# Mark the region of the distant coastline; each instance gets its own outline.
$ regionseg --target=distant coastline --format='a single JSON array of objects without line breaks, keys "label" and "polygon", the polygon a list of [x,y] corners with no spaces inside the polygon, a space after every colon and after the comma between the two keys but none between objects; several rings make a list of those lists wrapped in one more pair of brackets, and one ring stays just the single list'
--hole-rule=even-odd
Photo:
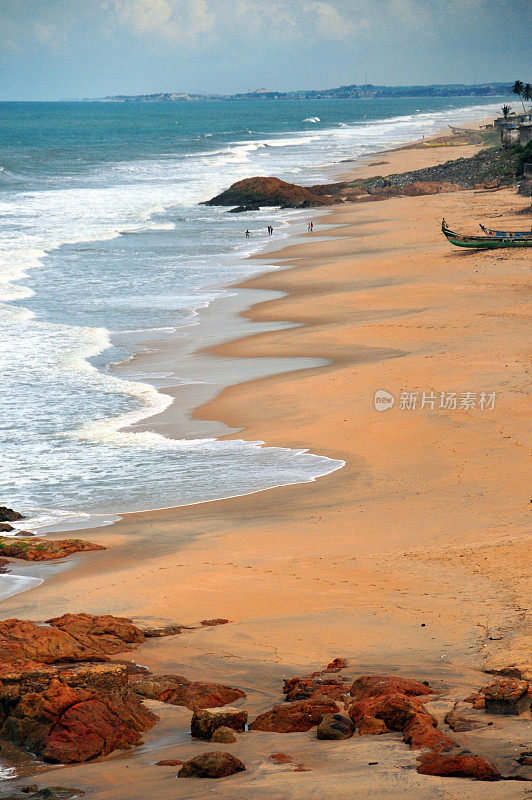
[{"label": "distant coastline", "polygon": [[512,83],[502,83],[498,82],[469,85],[465,84],[419,85],[403,86],[382,86],[370,84],[356,85],[344,85],[336,88],[317,90],[301,90],[290,92],[282,92],[261,88],[248,93],[220,94],[199,94],[176,92],[168,92],[149,94],[108,96],[97,100],[101,102],[148,102],[201,101],[268,100],[349,99],[375,99],[433,97],[486,97],[509,96],[512,91]]}]

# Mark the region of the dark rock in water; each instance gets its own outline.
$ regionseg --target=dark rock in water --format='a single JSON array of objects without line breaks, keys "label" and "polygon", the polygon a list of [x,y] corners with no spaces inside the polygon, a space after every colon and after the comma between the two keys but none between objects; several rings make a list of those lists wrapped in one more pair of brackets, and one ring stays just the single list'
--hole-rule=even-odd
[{"label": "dark rock in water", "polygon": [[499,680],[488,686],[482,689],[485,699],[485,707],[486,713],[505,715],[519,715],[528,709],[531,703],[531,699],[528,692],[529,686],[527,681],[515,679],[508,679],[504,680]]},{"label": "dark rock in water", "polygon": [[452,711],[447,713],[444,720],[447,725],[455,732],[466,732],[484,728],[490,725],[491,723],[469,718],[459,714],[456,712]]},{"label": "dark rock in water", "polygon": [[438,753],[432,752],[420,757],[417,772],[421,774],[445,777],[459,777],[470,778],[483,781],[496,781],[501,779],[501,775],[494,766],[482,758],[469,753],[462,752],[455,755],[442,755]]},{"label": "dark rock in water", "polygon": [[200,624],[205,627],[213,627],[228,624],[230,620],[223,618],[215,618],[213,619],[206,619],[201,621]]},{"label": "dark rock in water", "polygon": [[188,778],[192,777],[205,778],[220,778],[229,776],[239,772],[245,771],[246,767],[241,761],[230,753],[215,751],[211,752],[203,753],[184,763],[178,774],[178,778]]},{"label": "dark rock in water", "polygon": [[319,725],[325,715],[337,713],[338,707],[334,701],[325,697],[284,703],[258,716],[249,727],[250,730],[256,730],[280,733],[305,732],[315,726]]},{"label": "dark rock in water", "polygon": [[344,715],[337,713],[338,714],[325,715],[317,728],[317,738],[320,740],[341,740],[350,738],[354,733],[355,728],[354,724],[350,718]]},{"label": "dark rock in water", "polygon": [[7,796],[4,800],[71,800],[82,796],[86,793],[79,789],[73,789],[62,787],[48,787],[39,790],[37,786],[32,785],[20,788],[20,793]]},{"label": "dark rock in water", "polygon": [[0,532],[11,532],[14,530],[13,526],[7,523],[0,523]]},{"label": "dark rock in water", "polygon": [[161,760],[155,763],[156,766],[169,766],[173,767],[182,765],[184,761],[178,759],[174,760],[170,760],[166,759],[167,760]]},{"label": "dark rock in water", "polygon": [[241,690],[219,684],[206,682],[193,682],[182,676],[168,675],[161,676],[149,675],[135,675],[130,677],[130,689],[143,697],[174,705],[184,706],[194,711],[209,708],[217,708],[233,702],[246,696]]},{"label": "dark rock in water", "polygon": [[161,638],[169,636],[180,635],[183,630],[188,630],[187,626],[184,626],[176,624],[172,624],[158,628],[153,628],[141,629],[146,638]]},{"label": "dark rock in water", "polygon": [[219,195],[206,202],[205,205],[242,207],[253,206],[259,206],[294,208],[314,207],[328,205],[334,202],[331,198],[313,192],[311,188],[303,187],[285,182],[273,177],[255,177],[239,181]]},{"label": "dark rock in water", "polygon": [[215,730],[221,727],[225,727],[237,731],[244,731],[247,723],[248,715],[246,711],[236,708],[227,707],[221,708],[205,709],[194,711],[191,722],[191,737],[206,740],[210,740]]},{"label": "dark rock in water", "polygon": [[260,210],[260,206],[257,204],[251,204],[239,206],[229,209],[229,213],[243,213],[247,212]]},{"label": "dark rock in water", "polygon": [[0,506],[0,522],[11,522],[20,520],[25,518],[23,515],[7,507]]}]

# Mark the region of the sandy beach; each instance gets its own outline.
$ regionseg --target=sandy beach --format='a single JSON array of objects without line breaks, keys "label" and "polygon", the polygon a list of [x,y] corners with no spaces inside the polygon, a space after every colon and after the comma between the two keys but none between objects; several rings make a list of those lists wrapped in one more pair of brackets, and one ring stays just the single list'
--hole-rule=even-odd
[{"label": "sandy beach", "polygon": [[[515,664],[532,679],[527,633],[527,595],[530,587],[527,390],[529,362],[527,342],[530,255],[525,250],[463,251],[452,248],[439,231],[442,216],[460,230],[475,232],[479,221],[507,229],[527,227],[529,217],[517,216],[527,202],[510,189],[462,191],[365,203],[347,203],[313,215],[316,227],[267,257],[281,269],[264,273],[240,285],[258,301],[244,312],[240,339],[215,345],[215,330],[198,358],[261,359],[280,367],[286,358],[292,370],[231,384],[192,412],[200,433],[229,429],[227,436],[313,452],[345,462],[345,467],[315,481],[187,507],[127,515],[112,526],[83,531],[82,536],[109,549],[70,560],[68,569],[53,572],[41,586],[2,601],[1,616],[43,620],[69,611],[128,616],[140,625],[188,624],[219,617],[230,623],[145,642],[131,658],[154,671],[225,683],[244,689],[250,718],[281,701],[282,679],[321,669],[336,656],[347,659],[346,675],[393,674],[428,680],[443,693],[427,706],[438,715],[488,681],[483,666]],[[39,784],[81,787],[92,800],[170,799],[207,797],[300,800],[410,798],[505,799],[529,797],[525,782],[485,784],[416,774],[416,756],[396,734],[317,743],[314,732],[289,734],[248,733],[229,749],[246,763],[247,771],[222,781],[176,780],[176,768],[154,766],[158,759],[185,759],[214,746],[189,739],[189,710],[150,701],[160,720],[139,749],[88,764],[40,773]],[[473,154],[477,146],[427,148],[420,145],[344,166],[354,178],[401,172]],[[461,745],[496,761],[525,748],[530,713],[457,737]],[[175,404],[145,427],[176,435],[183,430],[183,406]],[[287,752],[309,771],[272,763],[270,753]],[[373,397],[381,390],[393,395],[393,408],[377,411]]]}]

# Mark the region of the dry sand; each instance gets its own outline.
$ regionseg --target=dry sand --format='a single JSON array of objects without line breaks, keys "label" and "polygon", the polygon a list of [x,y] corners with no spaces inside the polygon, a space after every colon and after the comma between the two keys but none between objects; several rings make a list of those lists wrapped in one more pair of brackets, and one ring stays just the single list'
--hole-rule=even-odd
[{"label": "dry sand", "polygon": [[[510,189],[496,192],[472,191],[340,206],[320,218],[315,233],[275,254],[274,261],[285,269],[246,281],[245,287],[281,291],[287,296],[256,305],[245,314],[254,321],[296,321],[299,327],[259,333],[212,349],[225,357],[319,357],[329,365],[265,378],[230,387],[194,413],[200,419],[221,420],[247,438],[344,459],[347,466],[313,483],[273,489],[248,496],[158,512],[128,515],[114,526],[83,533],[84,537],[110,546],[106,552],[80,558],[70,570],[52,577],[42,586],[3,602],[2,615],[42,619],[68,610],[127,615],[141,623],[190,622],[224,616],[231,624],[145,643],[133,657],[154,670],[235,684],[247,690],[250,715],[280,701],[282,677],[308,673],[340,655],[348,659],[350,677],[367,672],[394,673],[432,680],[444,695],[432,707],[440,713],[488,679],[480,670],[487,656],[525,664],[526,599],[531,574],[527,539],[527,298],[530,251],[469,252],[451,248],[438,229],[442,216],[459,229],[475,231],[477,222],[524,227],[516,211],[525,205]],[[248,771],[225,781],[176,780],[176,769],[152,766],[159,758],[184,758],[214,747],[188,738],[190,711],[153,704],[162,720],[147,736],[142,751],[39,776],[39,785],[71,785],[89,790],[91,800],[171,800],[211,796],[279,800],[380,800],[384,798],[525,798],[527,783],[478,784],[466,780],[433,778],[417,775],[415,755],[395,736],[357,738],[344,742],[315,742],[315,733],[283,735],[250,733],[228,748],[247,763]],[[525,749],[528,714],[460,737],[465,747],[508,764],[508,755]],[[386,165],[358,167],[357,174],[387,174],[469,154],[475,147],[406,149],[385,154]],[[497,393],[494,409],[445,410],[438,408],[440,392]],[[436,408],[400,409],[400,392],[436,393]],[[269,753],[289,751],[309,772],[272,764]],[[394,409],[379,413],[374,408],[374,393],[382,388],[395,396]]]}]

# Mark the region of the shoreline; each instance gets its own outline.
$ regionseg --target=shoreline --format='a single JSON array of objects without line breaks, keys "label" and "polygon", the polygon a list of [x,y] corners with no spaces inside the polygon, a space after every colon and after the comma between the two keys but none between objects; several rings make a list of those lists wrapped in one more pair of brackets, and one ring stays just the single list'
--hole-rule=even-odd
[{"label": "shoreline", "polygon": [[[512,321],[508,280],[521,281],[523,254],[507,253],[502,265],[477,253],[475,259],[451,252],[425,224],[441,202],[469,215],[477,215],[482,202],[508,213],[520,201],[506,189],[495,198],[468,191],[435,197],[390,199],[378,204],[334,206],[323,217],[336,227],[273,254],[282,267],[248,279],[237,286],[283,293],[247,309],[245,318],[269,325],[289,318],[298,324],[267,330],[208,348],[210,353],[232,358],[328,358],[327,366],[274,374],[224,388],[220,395],[194,411],[194,417],[219,420],[249,437],[286,447],[304,446],[329,457],[345,456],[347,466],[313,483],[265,489],[249,495],[152,512],[129,514],[110,528],[94,529],[89,538],[112,548],[105,553],[80,558],[75,566],[35,590],[6,602],[10,615],[31,617],[29,599],[39,598],[41,611],[49,616],[81,603],[79,610],[131,615],[144,621],[188,621],[227,612],[232,624],[176,644],[161,640],[143,647],[134,657],[147,666],[233,682],[239,678],[250,691],[252,708],[275,696],[280,676],[319,666],[344,652],[358,671],[390,671],[426,676],[451,685],[474,686],[479,679],[468,653],[482,651],[475,616],[492,630],[516,623],[506,597],[497,597],[486,574],[465,575],[459,556],[468,546],[474,552],[500,547],[499,526],[508,527],[507,545],[523,539],[518,517],[505,515],[525,484],[513,474],[513,498],[504,498],[491,481],[488,502],[461,464],[464,485],[456,490],[447,418],[378,415],[371,409],[372,389],[401,385],[400,365],[407,361],[413,386],[453,375],[464,388],[470,379],[461,365],[476,364],[483,349],[460,342],[450,266],[459,274],[459,285],[476,310],[473,316],[461,298],[460,313],[483,319],[493,311]],[[62,771],[62,783],[96,787],[95,799],[125,797],[114,783],[122,764],[149,769],[141,753]],[[482,459],[473,457],[476,445],[498,456],[491,429],[499,417],[477,418],[466,415],[452,431],[460,457],[479,468]],[[150,797],[201,796],[202,787],[165,786],[150,767]],[[430,458],[409,451],[409,441],[434,447],[441,438],[436,460],[442,483],[430,479]],[[487,306],[475,268],[504,287],[504,297],[490,296]],[[272,787],[263,776],[254,790],[250,782],[241,784],[248,797],[271,795]],[[444,357],[451,342],[463,355],[449,366]],[[497,516],[485,532],[486,508],[496,502]],[[469,782],[456,797],[482,797]],[[397,220],[409,221],[413,229],[396,233]],[[420,619],[428,619],[432,641],[420,630]],[[408,526],[422,515],[423,535]],[[480,372],[494,386],[495,368]],[[430,282],[426,283],[426,249],[431,260]],[[96,789],[110,779],[111,793],[102,794]],[[461,575],[457,598],[450,586]],[[517,425],[514,408],[504,418]],[[309,791],[319,777],[312,768]],[[421,150],[426,159],[444,155]],[[458,515],[451,500],[465,504]],[[450,338],[437,345],[442,329]],[[157,733],[145,737],[156,747]],[[386,449],[373,438],[378,431]],[[415,238],[426,234],[421,249]],[[405,151],[393,157],[405,163]],[[463,438],[464,424],[472,441]]]}]

